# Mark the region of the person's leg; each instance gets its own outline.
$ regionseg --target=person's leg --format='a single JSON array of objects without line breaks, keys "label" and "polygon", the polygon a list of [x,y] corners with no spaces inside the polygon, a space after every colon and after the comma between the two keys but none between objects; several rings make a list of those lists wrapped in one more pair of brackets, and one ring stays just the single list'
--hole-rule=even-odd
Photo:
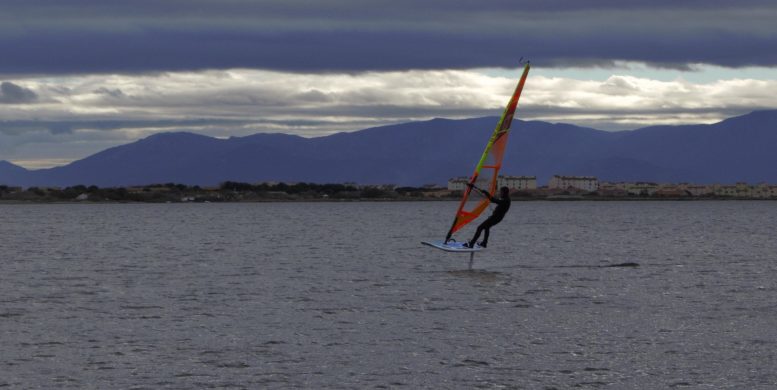
[{"label": "person's leg", "polygon": [[479,225],[473,238],[470,242],[470,247],[474,246],[482,231],[485,230],[485,237],[484,242],[487,243],[489,231],[490,227],[496,223],[490,218],[489,218]]},{"label": "person's leg", "polygon": [[486,224],[488,220],[486,220],[478,226],[475,233],[473,237],[469,242],[469,247],[474,247],[475,244]]},{"label": "person's leg", "polygon": [[485,232],[484,233],[484,240],[479,244],[483,247],[487,247],[490,232],[490,228],[494,226],[499,223],[499,220],[497,220],[489,218],[487,221],[488,223],[484,228]]}]

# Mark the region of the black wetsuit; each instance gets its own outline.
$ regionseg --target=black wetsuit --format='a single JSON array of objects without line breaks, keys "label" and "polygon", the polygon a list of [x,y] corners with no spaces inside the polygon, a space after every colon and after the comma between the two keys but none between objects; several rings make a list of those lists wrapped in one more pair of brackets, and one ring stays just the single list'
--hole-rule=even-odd
[{"label": "black wetsuit", "polygon": [[501,221],[509,209],[511,202],[509,195],[503,198],[497,198],[489,196],[487,192],[483,191],[478,188],[484,195],[488,196],[491,202],[497,204],[497,206],[489,217],[477,227],[477,229],[473,238],[470,242],[470,246],[474,245],[482,232],[485,231],[484,238],[481,244],[484,248],[487,244],[489,236],[489,229]]}]

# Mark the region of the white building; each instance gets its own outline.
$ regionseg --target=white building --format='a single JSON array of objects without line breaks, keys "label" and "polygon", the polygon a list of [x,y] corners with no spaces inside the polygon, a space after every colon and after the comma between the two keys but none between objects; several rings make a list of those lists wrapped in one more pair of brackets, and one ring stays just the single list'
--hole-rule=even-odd
[{"label": "white building", "polygon": [[739,182],[734,185],[714,185],[714,195],[719,196],[737,197],[742,198],[747,198],[752,197],[753,188],[746,183],[742,182]]},{"label": "white building", "polygon": [[637,182],[635,183],[626,183],[625,188],[628,194],[632,195],[643,196],[652,196],[658,191],[659,187],[657,183],[647,182]]},{"label": "white building", "polygon": [[468,181],[469,183],[469,178],[467,177],[456,177],[458,178],[453,178],[449,179],[447,187],[448,190],[453,191],[463,191],[467,186]]},{"label": "white building", "polygon": [[712,195],[714,191],[712,187],[707,185],[691,184],[686,183],[681,185],[681,189],[682,188],[693,196],[696,197],[708,195]]},{"label": "white building", "polygon": [[554,175],[549,182],[548,188],[553,189],[563,189],[574,188],[586,191],[592,192],[597,190],[599,186],[598,179],[592,176],[568,176]]},{"label": "white building", "polygon": [[[512,190],[532,190],[537,188],[536,176],[503,176],[499,175],[497,179],[497,189],[505,186]],[[456,177],[458,178],[453,178],[448,181],[447,189],[451,191],[462,191],[466,188],[470,178],[468,177]]]},{"label": "white building", "polygon": [[751,198],[766,199],[771,197],[771,191],[769,185],[766,183],[761,183],[751,187]]},{"label": "white building", "polygon": [[714,188],[714,195],[717,196],[736,196],[736,186],[728,185],[715,185]]},{"label": "white building", "polygon": [[497,182],[497,188],[506,187],[512,190],[533,190],[537,189],[537,183],[536,176],[499,176]]}]

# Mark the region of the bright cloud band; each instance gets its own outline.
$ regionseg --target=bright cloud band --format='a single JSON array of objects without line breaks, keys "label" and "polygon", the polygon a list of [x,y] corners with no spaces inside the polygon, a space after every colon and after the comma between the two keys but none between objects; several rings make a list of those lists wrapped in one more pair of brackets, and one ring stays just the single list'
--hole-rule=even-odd
[{"label": "bright cloud band", "polygon": [[[83,157],[105,148],[163,131],[191,131],[214,136],[238,136],[262,132],[280,132],[305,136],[317,136],[380,125],[441,117],[452,118],[498,115],[514,84],[517,71],[471,70],[415,70],[382,72],[305,74],[260,70],[232,69],[222,71],[176,72],[135,75],[91,75],[11,79],[3,81],[0,92],[0,158],[36,166],[46,165],[44,161],[61,161]],[[688,81],[699,76],[678,71],[632,76],[628,70],[614,70],[608,77],[589,77],[583,72],[575,77],[548,69],[529,78],[521,105],[521,118],[573,123],[603,129],[625,129],[657,124],[709,123],[757,109],[777,108],[777,71],[766,70],[767,78],[739,78],[730,73],[705,81]]]}]

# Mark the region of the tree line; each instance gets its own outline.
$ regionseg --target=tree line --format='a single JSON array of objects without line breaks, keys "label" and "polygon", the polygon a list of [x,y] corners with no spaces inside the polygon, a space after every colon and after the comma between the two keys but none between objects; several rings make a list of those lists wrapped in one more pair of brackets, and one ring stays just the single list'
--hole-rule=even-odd
[{"label": "tree line", "polygon": [[331,183],[324,184],[312,183],[259,183],[255,184],[242,182],[226,181],[215,187],[190,186],[178,183],[168,183],[129,187],[104,187],[80,185],[64,187],[33,187],[23,188],[0,185],[0,200],[9,201],[40,201],[45,202],[74,201],[161,202],[205,202],[283,200],[374,199],[422,198],[431,190],[427,188],[415,187],[368,186]]}]

